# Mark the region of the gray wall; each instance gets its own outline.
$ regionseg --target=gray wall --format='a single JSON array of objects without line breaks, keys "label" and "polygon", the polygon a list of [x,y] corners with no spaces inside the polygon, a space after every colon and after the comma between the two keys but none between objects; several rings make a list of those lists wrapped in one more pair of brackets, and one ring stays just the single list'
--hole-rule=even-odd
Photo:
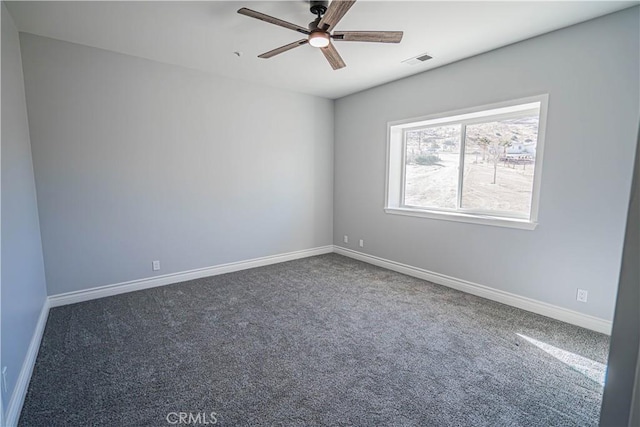
[{"label": "gray wall", "polygon": [[1,322],[2,326],[0,366],[7,366],[7,394],[2,390],[2,406],[6,409],[14,389],[41,310],[46,298],[46,288],[32,161],[18,33],[3,2],[1,8],[1,48],[2,52],[1,83],[2,100],[1,135],[1,246]]},{"label": "gray wall", "polygon": [[[249,84],[183,68],[37,36],[21,33],[23,62],[48,291],[50,295],[176,272],[332,244],[333,134],[333,101]],[[161,260],[162,270],[152,273],[151,260]]]},{"label": "gray wall", "polygon": [[[606,319],[612,319],[618,280],[639,111],[639,7],[627,10],[545,35],[337,100],[335,109],[336,133],[335,147],[334,244],[352,248],[373,255],[488,286]],[[383,210],[385,182],[386,122],[449,111],[544,93],[549,93],[548,118],[542,180],[538,229],[530,231],[386,214]],[[576,303],[577,287],[589,290],[589,303]],[[344,234],[350,236],[350,244],[341,243]],[[365,239],[365,247],[360,249],[355,242]]]},{"label": "gray wall", "polygon": [[[639,425],[640,393],[639,377],[640,363],[640,268],[639,264],[640,256],[640,149],[636,149],[635,172],[628,213],[620,279],[608,362],[607,379],[604,392],[600,423],[602,427],[628,426],[635,427]],[[638,146],[640,146],[640,136],[638,136]]]}]

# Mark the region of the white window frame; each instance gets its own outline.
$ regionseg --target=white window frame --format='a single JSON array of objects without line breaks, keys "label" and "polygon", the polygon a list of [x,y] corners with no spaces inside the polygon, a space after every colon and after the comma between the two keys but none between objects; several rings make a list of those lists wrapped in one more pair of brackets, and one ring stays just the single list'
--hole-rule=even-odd
[{"label": "white window frame", "polygon": [[[537,226],[545,135],[548,100],[548,93],[524,98],[416,118],[387,122],[387,147],[385,205],[384,209],[386,213],[435,219],[532,230]],[[410,130],[457,124],[461,124],[461,141],[458,174],[457,203],[459,207],[462,194],[465,133],[466,125],[485,122],[489,120],[501,120],[526,115],[539,109],[539,119],[530,214],[522,215],[512,212],[484,211],[476,209],[465,209],[429,208],[404,205],[406,140],[405,133]]]}]

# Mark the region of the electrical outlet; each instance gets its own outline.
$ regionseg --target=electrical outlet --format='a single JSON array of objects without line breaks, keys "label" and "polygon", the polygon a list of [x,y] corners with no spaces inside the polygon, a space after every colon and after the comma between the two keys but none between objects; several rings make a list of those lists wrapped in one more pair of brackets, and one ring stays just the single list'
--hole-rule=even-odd
[{"label": "electrical outlet", "polygon": [[158,260],[156,260],[152,262],[152,267],[153,271],[157,271],[160,270],[160,261]]},{"label": "electrical outlet", "polygon": [[359,241],[359,247],[362,247],[360,248],[364,247],[364,241],[365,240],[361,239]]},{"label": "electrical outlet", "polygon": [[577,298],[576,296],[577,301],[586,303],[588,299],[588,292],[587,290],[579,289],[577,291]]},{"label": "electrical outlet", "polygon": [[348,236],[346,235],[345,234],[343,239],[344,243],[348,243]]},{"label": "electrical outlet", "polygon": [[5,394],[6,392],[7,394],[7,382],[6,378],[7,366],[4,366],[2,369],[2,386]]}]

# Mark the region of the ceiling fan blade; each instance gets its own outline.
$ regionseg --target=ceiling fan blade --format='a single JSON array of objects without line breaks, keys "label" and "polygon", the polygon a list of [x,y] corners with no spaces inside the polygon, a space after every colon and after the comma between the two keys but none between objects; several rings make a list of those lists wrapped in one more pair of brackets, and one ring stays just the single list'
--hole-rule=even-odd
[{"label": "ceiling fan blade", "polygon": [[327,31],[331,30],[343,17],[356,1],[357,0],[332,0],[327,9],[324,15],[318,25],[318,27]]},{"label": "ceiling fan blade", "polygon": [[346,67],[346,65],[332,43],[331,43],[326,47],[320,49],[329,63],[334,70],[340,69]]},{"label": "ceiling fan blade", "polygon": [[246,8],[242,8],[237,11],[237,13],[257,19],[261,20],[265,22],[280,26],[286,28],[308,35],[310,33],[308,29],[300,26],[256,11]]},{"label": "ceiling fan blade", "polygon": [[257,57],[267,59],[297,47],[308,43],[308,39],[302,39],[297,41],[277,48],[262,54]]},{"label": "ceiling fan blade", "polygon": [[402,39],[403,35],[403,31],[344,31],[342,32],[336,32],[331,36],[335,40],[345,41],[368,42],[391,43],[399,43]]}]

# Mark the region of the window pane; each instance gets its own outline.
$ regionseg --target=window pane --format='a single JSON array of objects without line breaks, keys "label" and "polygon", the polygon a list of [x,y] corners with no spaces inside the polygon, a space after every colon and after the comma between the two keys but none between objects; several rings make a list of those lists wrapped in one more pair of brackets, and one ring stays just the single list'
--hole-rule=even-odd
[{"label": "window pane", "polygon": [[461,208],[482,211],[495,211],[528,217],[530,213],[539,118],[537,115],[519,118],[467,125],[466,130],[464,168],[461,204]]},{"label": "window pane", "polygon": [[405,136],[405,172],[404,205],[422,207],[455,209],[457,204],[457,188],[461,132],[461,124],[406,131]]}]

